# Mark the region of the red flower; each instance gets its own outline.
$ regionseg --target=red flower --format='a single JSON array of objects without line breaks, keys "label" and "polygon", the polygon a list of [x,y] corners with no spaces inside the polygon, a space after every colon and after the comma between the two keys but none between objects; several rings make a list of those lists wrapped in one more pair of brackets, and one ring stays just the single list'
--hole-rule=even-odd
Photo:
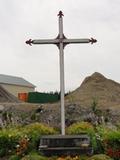
[{"label": "red flower", "polygon": [[108,154],[111,158],[112,157],[114,156],[114,152],[111,148],[107,150],[107,156]]}]

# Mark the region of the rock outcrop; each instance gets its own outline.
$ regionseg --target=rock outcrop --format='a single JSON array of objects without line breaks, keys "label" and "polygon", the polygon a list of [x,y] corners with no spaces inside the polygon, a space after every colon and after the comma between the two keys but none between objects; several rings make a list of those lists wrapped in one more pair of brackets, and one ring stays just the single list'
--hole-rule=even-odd
[{"label": "rock outcrop", "polygon": [[[73,123],[75,122],[82,121],[88,121],[94,124],[95,125],[103,123],[116,124],[114,125],[119,124],[120,120],[120,84],[103,76],[102,74],[95,72],[95,73],[88,77],[82,82],[81,86],[71,93],[65,97],[65,116],[66,126],[68,126]],[[28,124],[34,122],[39,122],[46,123],[51,126],[58,127],[60,128],[61,124],[60,102],[56,103],[38,104],[22,103],[18,103],[12,102],[14,103],[0,103],[0,126],[4,126],[11,123],[14,124]],[[10,100],[9,95],[4,94],[0,92],[1,98],[0,96],[0,100],[9,102],[14,101],[14,99]]]}]

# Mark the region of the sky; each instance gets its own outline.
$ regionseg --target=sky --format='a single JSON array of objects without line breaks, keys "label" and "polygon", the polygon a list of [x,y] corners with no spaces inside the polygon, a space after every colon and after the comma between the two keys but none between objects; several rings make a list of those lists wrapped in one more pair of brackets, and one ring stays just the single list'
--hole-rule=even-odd
[{"label": "sky", "polygon": [[21,77],[36,85],[36,91],[42,92],[59,91],[60,86],[59,65],[59,52],[58,48],[54,45],[34,45],[30,46],[25,44],[25,41],[29,39],[53,39],[57,37],[58,33],[58,17],[57,15],[60,10],[62,10],[64,14],[63,20],[64,24],[64,33],[67,38],[95,38],[98,42],[92,45],[90,44],[71,44],[66,46],[64,50],[65,62],[65,91],[71,91],[79,87],[85,77],[90,75],[95,72],[99,72],[108,78],[120,82],[120,41],[120,0],[51,0],[0,0],[0,74],[3,74]]}]

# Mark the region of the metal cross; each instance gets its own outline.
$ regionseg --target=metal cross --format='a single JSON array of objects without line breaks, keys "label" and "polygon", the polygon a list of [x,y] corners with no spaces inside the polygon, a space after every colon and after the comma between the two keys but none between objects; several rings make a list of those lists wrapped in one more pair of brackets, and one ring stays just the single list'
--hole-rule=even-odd
[{"label": "metal cross", "polygon": [[63,11],[59,11],[58,18],[59,16],[59,33],[57,37],[58,38],[52,39],[43,39],[33,40],[29,39],[29,40],[25,42],[30,45],[35,44],[53,44],[57,45],[59,49],[60,63],[60,86],[61,102],[61,131],[62,135],[65,135],[65,115],[64,98],[65,89],[64,84],[64,48],[67,44],[74,43],[89,43],[93,44],[93,43],[97,42],[97,40],[92,38],[90,39],[68,39],[64,36],[63,31],[63,16],[64,16],[62,12]]}]

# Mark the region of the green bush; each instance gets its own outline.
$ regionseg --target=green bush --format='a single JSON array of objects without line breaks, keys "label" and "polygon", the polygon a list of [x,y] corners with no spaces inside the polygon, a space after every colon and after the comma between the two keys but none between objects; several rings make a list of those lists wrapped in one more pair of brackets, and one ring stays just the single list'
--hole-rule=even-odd
[{"label": "green bush", "polygon": [[109,128],[105,126],[98,126],[96,129],[96,131],[99,136],[99,143],[103,149],[104,153],[105,153],[111,157],[115,159],[113,160],[120,160],[120,130],[118,129],[119,130],[114,130]]},{"label": "green bush", "polygon": [[12,134],[12,130],[4,129],[5,130],[1,130],[0,133],[0,157],[10,154],[12,152],[14,152],[12,151],[16,149],[15,148],[18,142],[19,137],[16,132],[16,134],[14,134],[14,130]]},{"label": "green bush", "polygon": [[77,122],[79,123],[75,123],[71,125],[71,126],[66,129],[66,133],[69,134],[76,134],[76,135],[84,133],[88,134],[90,136],[92,145],[95,152],[97,149],[97,144],[96,139],[95,132],[94,128],[91,123],[85,122]]},{"label": "green bush", "polygon": [[27,155],[22,158],[21,160],[48,160],[48,158],[37,154],[38,153],[34,153]]},{"label": "green bush", "polygon": [[57,133],[54,129],[45,125],[38,123],[33,123],[35,124],[31,124],[26,126],[10,127],[12,128],[9,127],[5,129],[0,130],[0,157],[2,157],[6,155],[10,155],[15,153],[16,152],[16,148],[19,143],[23,137],[25,137],[29,138],[29,143],[27,152],[28,151],[30,151],[34,149],[37,149],[37,145],[39,141],[41,135],[53,134]]},{"label": "green bush", "polygon": [[10,160],[20,160],[21,158],[20,157],[16,155],[12,155],[9,159]]},{"label": "green bush", "polygon": [[69,134],[77,134],[86,133],[90,135],[94,134],[95,133],[94,128],[95,127],[91,126],[93,125],[87,122],[77,122],[79,123],[75,123],[71,125],[71,126],[66,129],[66,133]]},{"label": "green bush", "polygon": [[108,132],[105,136],[104,134],[103,141],[108,142],[104,145],[106,145],[106,147],[111,147],[115,149],[120,149],[120,131],[110,131],[112,132]]},{"label": "green bush", "polygon": [[120,160],[120,131],[110,131],[112,132],[108,132],[103,138],[103,146],[106,153],[108,155],[116,160]]},{"label": "green bush", "polygon": [[34,123],[29,125],[28,125],[23,128],[23,132],[25,136],[26,134],[29,139],[30,139],[29,144],[29,151],[33,150],[33,148],[36,149],[37,149],[37,148],[40,138],[41,135],[55,134],[58,132],[53,129],[53,128],[46,125],[45,125],[38,123]]},{"label": "green bush", "polygon": [[97,154],[99,155],[95,155],[87,159],[88,160],[112,160],[109,156],[102,154]]},{"label": "green bush", "polygon": [[4,157],[6,154],[6,149],[5,148],[1,148],[0,151],[0,157]]}]

